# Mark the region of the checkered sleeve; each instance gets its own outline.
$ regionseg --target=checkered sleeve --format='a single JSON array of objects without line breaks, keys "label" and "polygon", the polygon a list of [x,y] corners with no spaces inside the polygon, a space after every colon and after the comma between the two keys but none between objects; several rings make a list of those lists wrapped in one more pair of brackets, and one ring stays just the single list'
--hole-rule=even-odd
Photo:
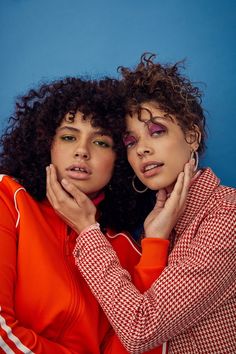
[{"label": "checkered sleeve", "polygon": [[129,273],[122,269],[116,255],[111,246],[97,226],[90,231],[86,230],[78,237],[75,255],[77,264],[82,274],[104,310],[123,344],[130,353],[142,353],[169,340],[183,332],[211,313],[232,297],[235,290],[235,205],[232,209],[222,208],[207,216],[198,227],[198,230],[183,257],[172,263],[164,269],[161,275],[145,293],[141,294],[132,283]]}]

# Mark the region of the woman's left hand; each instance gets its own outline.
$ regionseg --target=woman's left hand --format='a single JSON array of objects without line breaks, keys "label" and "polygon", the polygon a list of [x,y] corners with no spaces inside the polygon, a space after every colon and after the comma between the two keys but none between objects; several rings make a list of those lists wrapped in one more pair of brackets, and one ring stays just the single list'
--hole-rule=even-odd
[{"label": "woman's left hand", "polygon": [[79,233],[87,227],[95,223],[96,208],[90,199],[82,192],[75,186],[71,183],[64,179],[59,184],[57,177],[55,168],[52,164],[46,168],[47,180],[47,197],[52,206],[62,219],[71,227],[78,233]]},{"label": "woman's left hand", "polygon": [[175,225],[178,219],[182,214],[185,208],[188,191],[193,174],[194,162],[192,159],[190,162],[186,163],[184,167],[184,171],[180,173],[175,184],[174,188],[169,197],[168,197],[165,189],[161,189],[157,194],[156,205],[146,218],[144,223],[145,237],[156,237],[164,239],[168,239],[171,231]]}]

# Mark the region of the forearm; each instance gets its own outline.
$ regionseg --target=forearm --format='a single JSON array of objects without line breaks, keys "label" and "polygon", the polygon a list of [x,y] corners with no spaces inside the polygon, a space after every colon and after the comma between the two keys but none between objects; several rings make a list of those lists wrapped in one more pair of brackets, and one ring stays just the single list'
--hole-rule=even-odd
[{"label": "forearm", "polygon": [[[212,273],[211,264],[198,265],[187,260],[176,266],[168,266],[163,272],[161,276],[147,292],[141,294],[132,283],[129,273],[122,269],[114,251],[100,231],[95,231],[81,234],[78,239],[77,252],[77,263],[82,274],[106,313],[115,330],[123,343],[130,352],[141,352],[157,346],[182,332],[193,325],[210,312],[221,303],[224,293],[223,288],[219,286],[222,277],[217,275],[218,271]],[[228,271],[228,278],[224,278],[224,286],[229,287],[233,279]],[[212,255],[216,260],[221,256],[218,249]],[[229,252],[228,262],[225,258],[225,265],[230,261],[231,253]]]}]

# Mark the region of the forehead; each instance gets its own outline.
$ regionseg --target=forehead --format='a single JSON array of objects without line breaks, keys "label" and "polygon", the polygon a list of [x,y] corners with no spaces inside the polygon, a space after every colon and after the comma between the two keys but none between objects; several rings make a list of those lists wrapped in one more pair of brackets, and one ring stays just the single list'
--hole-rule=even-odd
[{"label": "forehead", "polygon": [[95,126],[93,123],[93,119],[92,115],[85,115],[81,112],[79,111],[75,113],[73,112],[69,112],[66,114],[57,130],[58,131],[66,129],[69,130],[73,130],[74,132],[78,132],[78,134],[84,132],[94,135],[104,135],[108,136],[113,139],[112,132],[99,126]]},{"label": "forehead", "polygon": [[126,126],[131,124],[132,125],[137,123],[138,120],[141,123],[145,123],[151,121],[154,123],[157,123],[162,121],[168,123],[166,122],[171,122],[175,124],[178,124],[176,117],[167,113],[162,109],[160,107],[157,103],[147,102],[149,103],[142,103],[137,110],[133,113],[127,114],[126,117]]},{"label": "forehead", "polygon": [[73,128],[78,129],[78,131],[86,129],[86,130],[95,131],[99,131],[102,129],[98,127],[96,127],[93,125],[92,116],[85,116],[82,112],[78,111],[79,112],[68,112],[63,119],[59,127],[60,128]]}]

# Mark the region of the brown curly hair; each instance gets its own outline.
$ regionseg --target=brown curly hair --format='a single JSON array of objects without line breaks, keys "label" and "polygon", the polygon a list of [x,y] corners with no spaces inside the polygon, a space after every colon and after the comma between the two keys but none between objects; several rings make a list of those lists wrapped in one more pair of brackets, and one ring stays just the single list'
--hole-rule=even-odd
[{"label": "brown curly hair", "polygon": [[[151,53],[144,53],[141,57],[140,62],[133,70],[125,67],[119,67],[118,70],[120,72],[126,88],[126,112],[130,114],[138,113],[140,116],[141,104],[145,102],[156,102],[163,111],[170,115],[174,115],[183,131],[195,130],[199,144],[198,153],[203,153],[205,149],[205,140],[206,136],[205,123],[205,116],[201,106],[202,98],[202,93],[198,87],[194,86],[192,82],[180,72],[184,67],[184,61],[178,62],[173,65],[169,64],[162,64],[154,62],[156,55]],[[196,128],[197,127],[202,135],[200,140]]]},{"label": "brown curly hair", "polygon": [[[205,149],[205,140],[206,136],[205,121],[205,116],[201,104],[202,93],[199,88],[195,87],[188,78],[185,77],[181,72],[184,67],[184,61],[177,62],[173,65],[169,64],[164,65],[159,63],[155,63],[156,55],[151,53],[144,53],[141,57],[140,61],[136,67],[130,68],[119,66],[118,71],[121,75],[120,84],[122,87],[122,91],[125,95],[125,114],[133,115],[137,113],[140,120],[141,104],[149,102],[156,103],[163,111],[169,115],[174,115],[183,131],[195,130],[197,140],[199,137],[197,127],[201,134],[201,141],[198,140],[199,144],[198,153],[203,153]],[[155,205],[156,196],[156,192],[149,190],[142,194],[135,193],[132,187],[132,180],[134,173],[130,166],[126,166],[126,172],[127,184],[125,187],[128,201],[123,204],[123,212],[125,216],[125,228],[135,232],[137,238],[139,238],[145,218]],[[119,195],[116,197],[122,202],[123,196]],[[140,183],[139,189],[141,190],[146,187]]]},{"label": "brown curly hair", "polygon": [[36,200],[41,201],[46,197],[46,175],[45,168],[51,162],[50,152],[53,139],[57,128],[67,113],[81,111],[94,127],[100,127],[111,135],[114,141],[114,149],[117,154],[113,176],[109,184],[105,189],[106,198],[101,204],[101,218],[100,222],[102,226],[109,226],[119,230],[130,227],[131,223],[126,217],[124,210],[124,202],[130,208],[132,203],[131,192],[127,186],[127,171],[129,167],[125,157],[126,153],[122,141],[122,135],[125,129],[124,114],[124,95],[118,80],[107,77],[99,80],[92,80],[80,78],[67,78],[47,84],[43,84],[37,89],[32,89],[22,97],[18,98],[14,115],[9,120],[9,125],[0,139],[0,173],[10,175],[17,179]]}]

